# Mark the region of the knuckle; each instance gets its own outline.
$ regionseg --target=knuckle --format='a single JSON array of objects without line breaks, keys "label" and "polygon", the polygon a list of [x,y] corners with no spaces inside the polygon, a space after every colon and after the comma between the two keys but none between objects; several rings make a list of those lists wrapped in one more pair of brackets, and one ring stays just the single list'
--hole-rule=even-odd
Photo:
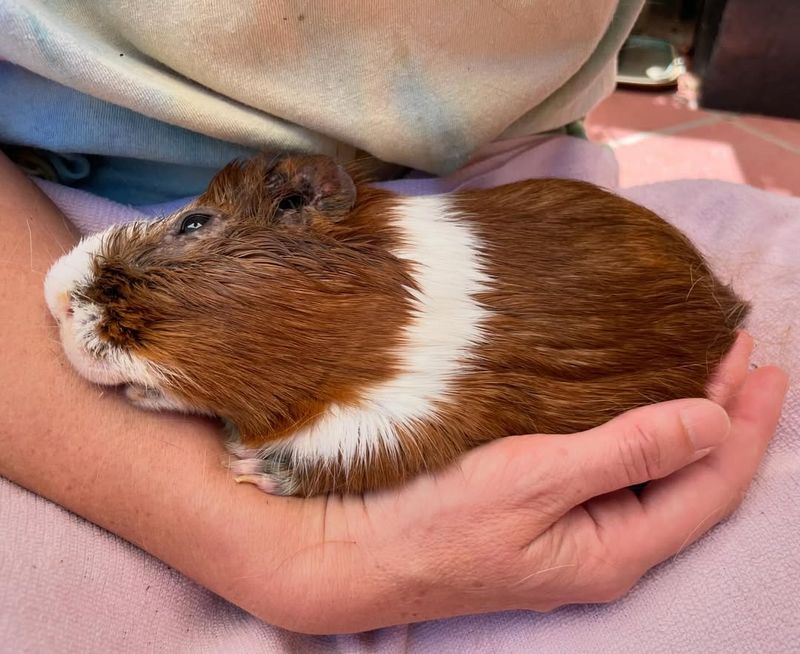
[{"label": "knuckle", "polygon": [[544,600],[542,601],[533,602],[528,608],[539,613],[549,613],[558,609],[566,605],[566,602],[554,600]]},{"label": "knuckle", "polygon": [[593,603],[598,604],[615,602],[628,594],[640,579],[645,570],[640,567],[638,563],[627,556],[616,556],[613,552],[606,550],[603,554],[599,555],[592,564],[585,568],[579,576],[585,583],[579,584],[578,603]]},{"label": "knuckle", "polygon": [[732,516],[741,506],[747,493],[747,487],[736,486],[731,489],[731,498],[724,510],[722,515],[722,519],[726,519]]},{"label": "knuckle", "polygon": [[662,445],[656,433],[635,422],[619,442],[619,449],[620,459],[623,464],[628,486],[657,478],[660,472],[664,454]]},{"label": "knuckle", "polygon": [[617,601],[629,593],[639,578],[639,575],[632,576],[630,572],[616,568],[609,567],[605,573],[600,575],[593,586],[589,594],[589,600],[594,603],[609,603]]},{"label": "knuckle", "polygon": [[599,603],[612,603],[618,601],[627,595],[632,588],[633,584],[629,584],[618,584],[609,588],[600,596]]},{"label": "knuckle", "polygon": [[744,481],[731,479],[722,470],[714,470],[716,476],[714,482],[717,489],[714,495],[718,494],[723,498],[715,514],[714,524],[727,519],[739,509],[747,495],[750,485],[750,478]]}]

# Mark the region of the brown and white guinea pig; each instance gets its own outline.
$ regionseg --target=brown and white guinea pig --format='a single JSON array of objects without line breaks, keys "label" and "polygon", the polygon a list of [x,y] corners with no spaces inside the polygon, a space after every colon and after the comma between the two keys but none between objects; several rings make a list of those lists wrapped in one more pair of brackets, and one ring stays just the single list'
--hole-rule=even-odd
[{"label": "brown and white guinea pig", "polygon": [[308,495],[327,492],[360,492],[395,485],[420,472],[436,470],[479,443],[514,433],[577,433],[642,404],[704,394],[711,374],[733,342],[748,307],[712,274],[701,256],[682,234],[645,208],[584,182],[551,179],[530,180],[496,188],[410,198],[355,182],[342,167],[324,156],[238,161],[221,170],[201,197],[182,210],[158,220],[117,226],[85,239],[52,267],[45,284],[47,304],[60,325],[61,341],[70,361],[82,376],[100,384],[125,385],[128,398],[140,407],[202,413],[221,417],[228,426],[234,473],[270,493]]}]

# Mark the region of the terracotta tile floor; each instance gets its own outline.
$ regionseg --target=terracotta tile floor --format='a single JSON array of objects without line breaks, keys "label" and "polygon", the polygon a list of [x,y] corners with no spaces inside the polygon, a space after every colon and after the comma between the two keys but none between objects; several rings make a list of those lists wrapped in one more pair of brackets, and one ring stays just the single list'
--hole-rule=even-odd
[{"label": "terracotta tile floor", "polygon": [[664,93],[618,90],[589,114],[586,121],[587,134],[591,140],[607,144],[615,150],[620,168],[620,185],[626,187],[666,180],[689,178],[717,179],[748,184],[782,194],[800,196],[800,121],[796,121],[703,110],[697,108],[690,88],[683,82],[677,92]]}]

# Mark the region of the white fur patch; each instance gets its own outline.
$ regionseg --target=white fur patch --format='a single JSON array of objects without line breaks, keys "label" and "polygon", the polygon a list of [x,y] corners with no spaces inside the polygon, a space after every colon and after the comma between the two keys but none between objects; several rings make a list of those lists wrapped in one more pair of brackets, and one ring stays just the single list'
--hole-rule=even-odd
[{"label": "white fur patch", "polygon": [[102,243],[102,233],[85,237],[68,253],[57,260],[49,270],[44,283],[45,299],[51,313],[60,323],[65,313],[70,291],[78,286],[86,284],[91,279],[93,258]]},{"label": "white fur patch", "polygon": [[113,226],[107,231],[84,238],[70,252],[59,259],[48,272],[44,285],[46,302],[50,311],[59,324],[62,346],[71,364],[85,378],[95,383],[106,385],[133,383],[149,388],[159,388],[163,373],[152,364],[123,349],[102,342],[97,333],[97,326],[102,317],[102,309],[90,301],[70,297],[75,290],[90,283],[93,275],[93,262],[107,233],[118,228]]},{"label": "white fur patch", "polygon": [[411,290],[417,309],[411,323],[405,330],[405,344],[399,355],[402,372],[393,379],[370,389],[359,406],[332,405],[316,423],[279,442],[271,443],[262,450],[262,455],[277,453],[289,456],[296,466],[321,461],[340,462],[345,466],[354,459],[368,460],[380,444],[390,452],[397,451],[399,444],[396,426],[413,426],[415,421],[435,419],[434,405],[447,401],[453,379],[466,370],[473,346],[483,340],[482,325],[490,313],[475,299],[476,294],[489,290],[492,279],[482,269],[479,240],[465,221],[459,220],[449,197],[443,196],[401,198],[396,215],[397,225],[401,228],[403,245],[393,253],[413,264],[413,276],[420,291]]}]

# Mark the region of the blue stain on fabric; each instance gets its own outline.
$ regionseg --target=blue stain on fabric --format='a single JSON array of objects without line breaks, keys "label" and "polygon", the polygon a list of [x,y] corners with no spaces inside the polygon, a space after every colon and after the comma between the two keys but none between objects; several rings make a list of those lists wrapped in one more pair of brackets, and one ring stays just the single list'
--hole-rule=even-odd
[{"label": "blue stain on fabric", "polygon": [[443,176],[458,169],[468,161],[476,145],[469,135],[468,125],[460,117],[459,111],[449,107],[445,99],[435,93],[425,82],[418,68],[410,67],[397,78],[393,88],[394,102],[399,114],[412,123],[409,127],[421,144],[427,146],[431,171]]},{"label": "blue stain on fabric", "polygon": [[63,70],[62,59],[57,47],[58,39],[50,37],[50,31],[44,26],[39,18],[36,14],[22,6],[20,20],[25,23],[34,39],[37,47],[43,58],[56,70]]}]

